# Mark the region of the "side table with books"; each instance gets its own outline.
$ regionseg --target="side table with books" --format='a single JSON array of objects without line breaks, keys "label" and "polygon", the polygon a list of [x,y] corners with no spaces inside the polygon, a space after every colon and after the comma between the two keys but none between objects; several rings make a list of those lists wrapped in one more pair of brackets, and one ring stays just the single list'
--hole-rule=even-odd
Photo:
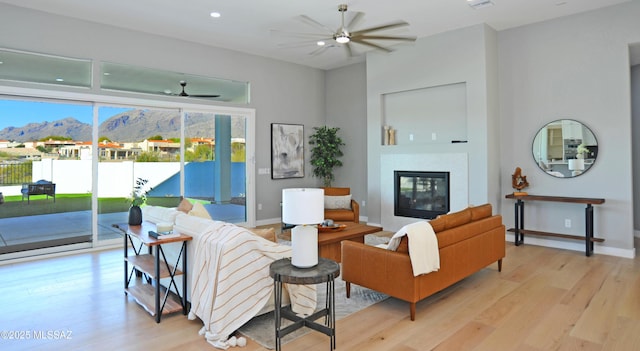
[{"label": "side table with books", "polygon": [[[186,246],[188,241],[192,240],[191,236],[178,233],[172,233],[164,235],[158,235],[156,225],[149,222],[144,222],[140,225],[117,224],[113,225],[124,233],[124,272],[125,276],[124,283],[125,294],[129,294],[147,311],[153,316],[158,324],[163,314],[173,313],[182,310],[183,315],[187,315],[187,253]],[[176,262],[167,262],[165,254],[162,248],[163,244],[177,242],[182,243]],[[161,285],[159,280],[164,278],[169,278],[169,284],[167,288]],[[175,277],[182,275],[182,287],[180,288],[176,285]],[[133,248],[134,255],[129,255],[129,248]],[[181,264],[181,271],[177,268]]]}]

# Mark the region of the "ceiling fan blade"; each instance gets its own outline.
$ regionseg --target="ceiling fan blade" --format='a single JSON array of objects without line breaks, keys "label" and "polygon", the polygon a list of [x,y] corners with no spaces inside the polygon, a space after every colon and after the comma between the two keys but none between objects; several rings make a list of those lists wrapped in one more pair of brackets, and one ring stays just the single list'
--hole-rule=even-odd
[{"label": "ceiling fan blade", "polygon": [[207,94],[203,95],[185,95],[189,97],[204,98],[216,98],[221,96],[218,94],[205,95]]},{"label": "ceiling fan blade", "polygon": [[336,31],[313,19],[308,16],[304,15],[299,15],[301,16],[298,16],[302,21],[306,23],[316,27],[316,28],[321,29],[331,34],[335,33]]},{"label": "ceiling fan blade", "polygon": [[[279,48],[295,48],[313,46],[318,46],[316,40],[308,40],[304,41],[302,41],[290,43],[277,44]],[[334,38],[322,38],[318,40],[320,41],[324,41],[325,43],[329,43]]]},{"label": "ceiling fan blade", "polygon": [[347,29],[352,30],[353,30],[362,19],[364,15],[364,13],[362,12],[356,12],[354,17],[351,20],[346,26]]},{"label": "ceiling fan blade", "polygon": [[327,38],[327,34],[325,33],[308,33],[294,32],[290,32],[278,30],[273,30],[272,28],[271,33],[280,36],[285,36],[303,38],[311,38],[320,39]]},{"label": "ceiling fan blade", "polygon": [[374,35],[356,35],[351,37],[353,41],[354,40],[390,40],[411,41],[415,41],[417,37],[411,36],[394,36]]},{"label": "ceiling fan blade", "polygon": [[320,46],[314,50],[309,53],[310,56],[315,56],[319,55],[323,53],[331,47],[330,45],[322,45],[324,46]]},{"label": "ceiling fan blade", "polygon": [[352,49],[351,45],[348,43],[347,43],[342,46],[344,46],[347,53],[348,57],[353,57],[355,56]]},{"label": "ceiling fan blade", "polygon": [[367,46],[383,51],[387,52],[388,53],[393,51],[394,50],[372,43],[365,40],[357,39],[352,39],[352,43],[353,42]]},{"label": "ceiling fan blade", "polygon": [[407,22],[403,21],[400,21],[396,22],[384,25],[362,29],[351,33],[353,35],[357,35],[364,34],[369,32],[373,32],[383,30],[396,28],[405,26],[409,25]]}]

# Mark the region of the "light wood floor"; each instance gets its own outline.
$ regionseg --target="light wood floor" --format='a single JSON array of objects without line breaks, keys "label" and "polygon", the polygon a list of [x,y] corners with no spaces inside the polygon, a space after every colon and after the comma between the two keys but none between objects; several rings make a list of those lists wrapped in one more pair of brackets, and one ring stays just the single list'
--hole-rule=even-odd
[{"label": "light wood floor", "polygon": [[[337,350],[639,350],[640,348],[640,261],[599,255],[588,258],[579,252],[558,250],[527,245],[518,248],[507,242],[507,254],[500,274],[495,264],[418,304],[416,321],[410,322],[408,304],[391,298],[337,322]],[[123,292],[123,265],[121,249],[0,266],[0,350],[216,350],[197,334],[201,324],[180,314],[165,316],[160,324],[156,324],[152,317]],[[327,336],[313,332],[286,345],[283,350],[327,350],[330,344]],[[242,350],[265,350],[253,341]],[[22,337],[27,340],[7,340],[9,336]]]}]

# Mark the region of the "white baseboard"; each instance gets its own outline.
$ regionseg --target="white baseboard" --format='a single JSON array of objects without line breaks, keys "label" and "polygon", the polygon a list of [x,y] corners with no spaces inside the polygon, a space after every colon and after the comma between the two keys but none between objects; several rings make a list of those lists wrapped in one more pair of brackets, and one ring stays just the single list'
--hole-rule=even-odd
[{"label": "white baseboard", "polygon": [[[584,241],[578,241],[574,242],[562,241],[530,236],[525,236],[525,245],[532,245],[577,251],[581,252],[583,255],[585,252],[585,245]],[[601,254],[626,258],[635,259],[635,249],[624,249],[608,247],[598,243],[595,243],[594,248],[594,254]],[[506,241],[513,243],[515,239],[514,233],[506,233]]]},{"label": "white baseboard", "polygon": [[270,218],[272,219],[257,220],[256,222],[256,226],[262,226],[267,225],[280,224],[282,223],[280,218]]}]

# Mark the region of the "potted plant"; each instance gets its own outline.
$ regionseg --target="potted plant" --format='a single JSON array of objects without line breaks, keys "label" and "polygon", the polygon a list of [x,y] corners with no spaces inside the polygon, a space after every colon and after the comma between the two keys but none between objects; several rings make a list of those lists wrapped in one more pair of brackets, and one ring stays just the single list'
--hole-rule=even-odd
[{"label": "potted plant", "polygon": [[130,198],[129,199],[131,206],[129,210],[129,216],[128,225],[140,225],[142,222],[142,214],[140,206],[146,202],[147,196],[146,198],[147,191],[144,191],[144,187],[149,181],[146,179],[139,178],[137,178]]},{"label": "potted plant", "polygon": [[323,179],[323,186],[330,187],[334,179],[333,168],[342,166],[342,161],[338,158],[344,155],[340,148],[344,145],[342,139],[337,134],[340,128],[323,126],[324,127],[314,127],[315,132],[310,137],[309,144],[313,146],[311,150],[311,158],[310,162],[313,168],[313,176]]}]

